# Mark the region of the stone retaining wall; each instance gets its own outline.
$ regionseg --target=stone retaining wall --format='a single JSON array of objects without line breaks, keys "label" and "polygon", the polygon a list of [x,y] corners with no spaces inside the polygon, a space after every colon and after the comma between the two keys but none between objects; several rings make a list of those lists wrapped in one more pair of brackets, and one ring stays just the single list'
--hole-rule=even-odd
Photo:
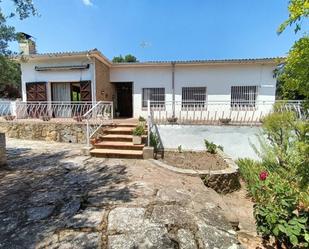
[{"label": "stone retaining wall", "polygon": [[0,122],[0,132],[6,133],[7,137],[13,138],[35,140],[40,140],[61,142],[74,143],[86,143],[86,125],[79,123],[61,123],[39,122]]},{"label": "stone retaining wall", "polygon": [[225,194],[230,193],[237,190],[241,187],[239,180],[239,171],[238,167],[231,157],[226,154],[220,150],[218,150],[218,153],[223,159],[226,163],[228,167],[226,169],[218,170],[202,170],[184,169],[172,166],[158,160],[150,159],[150,161],[159,166],[172,171],[178,173],[194,176],[199,176],[203,181],[206,186],[215,190],[216,192]]}]

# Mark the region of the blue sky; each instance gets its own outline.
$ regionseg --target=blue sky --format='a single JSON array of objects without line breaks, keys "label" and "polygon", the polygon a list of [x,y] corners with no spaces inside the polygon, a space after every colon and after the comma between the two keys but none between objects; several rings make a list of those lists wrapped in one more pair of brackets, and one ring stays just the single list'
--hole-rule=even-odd
[{"label": "blue sky", "polygon": [[[94,48],[98,49],[109,58],[121,54],[133,53],[140,61],[157,60],[208,59],[275,57],[285,55],[294,42],[301,34],[295,35],[292,28],[288,28],[280,37],[276,33],[277,28],[288,16],[287,8],[288,0],[33,0],[41,16],[31,18],[21,21],[17,19],[10,20],[9,24],[14,24],[17,30],[28,33],[36,38],[38,52],[80,51]],[[7,1],[1,5],[4,10],[10,9]],[[17,51],[17,46],[14,42],[10,47]]]}]

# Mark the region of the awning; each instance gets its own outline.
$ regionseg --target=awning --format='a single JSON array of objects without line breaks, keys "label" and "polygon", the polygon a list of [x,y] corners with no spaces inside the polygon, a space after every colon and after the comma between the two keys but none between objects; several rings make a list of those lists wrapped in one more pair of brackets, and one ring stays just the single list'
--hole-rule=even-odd
[{"label": "awning", "polygon": [[85,64],[87,65],[75,65],[59,66],[35,66],[35,70],[38,71],[57,71],[74,70],[81,70],[88,69],[90,66],[90,64]]}]

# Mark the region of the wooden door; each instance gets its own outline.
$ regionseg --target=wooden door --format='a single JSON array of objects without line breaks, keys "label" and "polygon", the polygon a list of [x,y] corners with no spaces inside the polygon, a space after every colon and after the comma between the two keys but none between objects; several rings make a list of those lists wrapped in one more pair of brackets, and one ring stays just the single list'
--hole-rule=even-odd
[{"label": "wooden door", "polygon": [[[40,102],[47,101],[47,99],[46,82],[35,82],[31,83],[26,83],[26,89],[27,101],[36,102]],[[34,118],[38,118],[42,116],[46,116],[48,115],[47,110],[47,106],[46,104],[40,105],[36,105],[31,104],[27,105],[27,112],[30,117]]]},{"label": "wooden door", "polygon": [[27,101],[47,101],[47,95],[46,86],[46,82],[37,82],[33,83],[26,83],[26,89]]},{"label": "wooden door", "polygon": [[92,101],[91,90],[91,81],[82,81],[84,82],[80,82],[80,97],[81,101]]},{"label": "wooden door", "polygon": [[117,86],[117,111],[118,113],[119,111],[120,117],[132,117],[133,113],[132,96],[132,83],[116,83],[120,85]]}]

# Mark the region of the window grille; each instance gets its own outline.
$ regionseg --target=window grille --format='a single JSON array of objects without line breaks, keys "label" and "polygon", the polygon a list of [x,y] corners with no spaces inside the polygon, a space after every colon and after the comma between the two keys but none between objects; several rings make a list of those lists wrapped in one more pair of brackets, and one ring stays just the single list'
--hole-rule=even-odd
[{"label": "window grille", "polygon": [[154,107],[158,107],[162,108],[165,107],[165,88],[143,88],[142,91],[142,106],[143,108],[147,108],[148,102],[149,99],[151,102],[151,106]]},{"label": "window grille", "polygon": [[206,87],[183,87],[182,90],[182,108],[205,108],[206,106]]},{"label": "window grille", "polygon": [[232,86],[231,89],[231,106],[232,108],[243,107],[248,107],[252,108],[256,107],[256,103],[258,92],[258,86]]}]

